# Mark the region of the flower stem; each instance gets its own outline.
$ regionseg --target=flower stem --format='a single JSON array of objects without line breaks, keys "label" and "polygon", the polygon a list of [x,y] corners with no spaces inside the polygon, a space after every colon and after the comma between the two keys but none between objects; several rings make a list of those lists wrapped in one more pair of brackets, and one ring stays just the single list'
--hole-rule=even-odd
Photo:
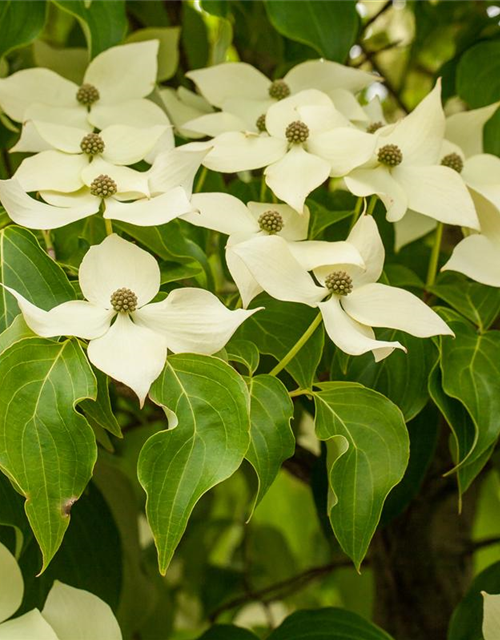
[{"label": "flower stem", "polygon": [[208,171],[206,167],[203,167],[202,169],[195,188],[195,193],[199,193],[203,187],[205,181],[207,176]]},{"label": "flower stem", "polygon": [[363,197],[358,197],[356,203],[353,214],[352,220],[350,226],[349,230],[350,232],[355,225],[360,215],[362,206],[364,199]]},{"label": "flower stem", "polygon": [[427,288],[433,285],[435,281],[437,272],[439,258],[442,238],[443,232],[443,223],[439,222],[436,228],[434,243],[430,257],[427,275],[426,284]]},{"label": "flower stem", "polygon": [[319,312],[309,327],[289,351],[268,374],[275,376],[284,369],[306,343],[320,324],[322,319],[321,313]]},{"label": "flower stem", "polygon": [[297,397],[303,395],[312,395],[313,391],[309,389],[304,389],[300,388],[289,392],[288,394],[290,398]]},{"label": "flower stem", "polygon": [[51,259],[55,260],[56,258],[55,248],[54,246],[51,235],[50,230],[42,230],[42,233],[44,240],[47,252],[47,253]]},{"label": "flower stem", "polygon": [[263,174],[261,178],[260,197],[260,202],[263,203],[265,199],[266,195],[266,191],[267,187],[264,174]]},{"label": "flower stem", "polygon": [[112,220],[104,218],[106,233],[108,236],[113,234]]},{"label": "flower stem", "polygon": [[373,194],[370,199],[366,215],[372,215],[374,211],[376,204],[377,200],[377,196],[374,194]]}]

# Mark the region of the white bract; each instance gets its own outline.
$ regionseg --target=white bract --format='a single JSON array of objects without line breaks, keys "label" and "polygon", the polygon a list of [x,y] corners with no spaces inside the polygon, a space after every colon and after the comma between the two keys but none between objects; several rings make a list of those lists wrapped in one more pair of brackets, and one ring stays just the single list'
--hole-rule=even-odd
[{"label": "white bract", "polygon": [[[20,140],[13,150],[36,152],[50,148],[33,125],[34,121],[62,124],[91,132],[95,126],[102,130],[109,126],[119,124],[141,128],[169,124],[167,116],[160,107],[145,98],[153,91],[156,81],[157,68],[158,40],[145,41],[110,48],[97,56],[88,66],[81,87],[48,69],[40,68],[22,70],[0,81],[0,106],[11,119],[25,124]],[[166,137],[171,139],[172,135],[168,130]]]},{"label": "white bract", "polygon": [[180,135],[189,138],[194,138],[203,137],[207,134],[194,131],[185,126],[188,122],[205,115],[213,113],[214,109],[210,105],[203,97],[181,86],[177,90],[170,87],[163,88],[159,90],[159,94],[165,106],[168,115]]},{"label": "white bract", "polygon": [[14,557],[6,547],[0,542],[0,640],[94,640],[98,638],[109,640],[121,640],[122,636],[118,623],[110,607],[101,599],[87,591],[74,588],[57,581],[55,581],[47,597],[43,610],[34,609],[16,618],[10,620],[22,603],[24,591],[23,577]]},{"label": "white bract", "polygon": [[483,597],[483,617],[482,632],[485,640],[498,640],[500,637],[500,594],[489,594],[483,591],[480,593]]},{"label": "white bract", "polygon": [[[192,210],[190,199],[194,177],[207,150],[190,150],[181,147],[158,154],[149,171],[141,172],[125,166],[113,165],[98,156],[80,172],[80,178],[71,170],[68,175],[62,168],[60,176],[54,176],[59,182],[60,187],[76,186],[79,190],[68,193],[51,190],[42,190],[39,194],[43,201],[31,197],[25,192],[44,179],[50,180],[52,172],[45,173],[42,166],[38,175],[27,172],[8,180],[0,181],[0,200],[12,220],[18,224],[33,229],[55,229],[97,213],[104,203],[104,218],[123,221],[140,226],[150,226],[164,224],[177,217]],[[85,185],[81,188],[77,186],[78,178]]]},{"label": "white bract", "polygon": [[445,129],[445,120],[440,98],[441,90],[439,81],[435,87],[413,112],[396,124],[381,128],[375,134],[377,143],[374,155],[366,165],[352,171],[345,179],[346,186],[355,195],[365,197],[372,194],[378,195],[387,207],[387,219],[392,222],[400,221],[409,209],[445,223],[466,226],[478,230],[479,224],[472,200],[460,175],[452,169],[441,165],[441,152]]},{"label": "white bract", "polygon": [[6,287],[15,297],[29,327],[37,334],[44,337],[73,336],[90,340],[88,347],[88,359],[99,369],[111,377],[129,386],[137,395],[142,406],[151,385],[161,372],[165,364],[168,349],[174,353],[187,352],[211,355],[222,349],[240,324],[257,310],[229,310],[211,293],[202,289],[188,288],[174,290],[162,302],[150,303],[160,290],[160,269],[155,259],[147,252],[113,233],[99,245],[92,246],[84,257],[79,270],[79,284],[86,301],[69,301],[46,311],[35,306],[14,290]]},{"label": "white bract", "polygon": [[[360,355],[371,350],[377,361],[387,357],[395,348],[406,349],[399,342],[377,340],[371,327],[383,327],[401,330],[418,337],[429,337],[435,335],[454,335],[446,323],[420,299],[406,290],[385,285],[377,282],[382,274],[385,252],[376,224],[371,216],[362,216],[349,235],[347,241],[357,249],[364,261],[365,267],[337,262],[328,242],[306,242],[289,245],[288,255],[282,252],[278,262],[275,257],[276,247],[270,247],[260,239],[249,246],[243,242],[234,248],[263,289],[275,298],[287,301],[301,302],[320,309],[328,335],[339,348],[350,355]],[[312,271],[322,286],[315,283],[308,271]]]}]

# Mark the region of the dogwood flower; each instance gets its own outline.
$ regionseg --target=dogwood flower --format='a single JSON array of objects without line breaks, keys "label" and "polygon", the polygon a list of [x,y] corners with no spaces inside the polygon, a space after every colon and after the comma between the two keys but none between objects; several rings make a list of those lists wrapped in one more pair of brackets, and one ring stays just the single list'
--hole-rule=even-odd
[{"label": "dogwood flower", "polygon": [[[80,179],[84,186],[70,193],[47,190],[39,191],[43,201],[32,198],[25,191],[38,185],[39,176],[21,172],[21,182],[17,175],[12,179],[0,181],[0,200],[12,220],[18,224],[33,229],[53,229],[61,227],[96,213],[104,206],[103,218],[118,220],[141,226],[153,226],[163,224],[191,210],[190,196],[194,177],[207,150],[186,150],[182,146],[159,154],[148,171],[140,172],[128,167],[113,165],[98,156],[80,172]],[[59,187],[65,188],[78,187],[74,174],[61,173]],[[45,181],[43,169],[40,174]],[[47,180],[52,178],[49,172]]]},{"label": "dogwood flower", "polygon": [[47,597],[43,610],[34,609],[16,618],[10,620],[22,603],[24,591],[23,577],[15,558],[5,546],[0,543],[0,574],[2,578],[0,582],[0,640],[72,640],[76,638],[106,638],[106,640],[121,640],[122,636],[118,623],[110,607],[102,600],[89,592],[71,587],[56,580]]},{"label": "dogwood flower", "polygon": [[[236,62],[223,63],[203,69],[191,71],[186,74],[196,85],[200,92],[210,104],[221,109],[223,113],[204,118],[204,125],[219,126],[224,127],[224,112],[239,117],[245,122],[255,124],[259,117],[266,114],[269,107],[281,100],[307,89],[317,89],[327,94],[341,113],[350,120],[367,120],[365,115],[354,95],[380,78],[358,69],[350,68],[335,62],[323,60],[310,60],[295,66],[281,79],[272,81],[254,67],[246,63]],[[219,132],[231,130],[222,128]]]},{"label": "dogwood flower", "polygon": [[160,290],[160,269],[155,259],[149,253],[113,233],[100,244],[92,246],[84,257],[79,270],[79,283],[85,301],[70,301],[59,305],[48,311],[38,308],[13,289],[5,287],[16,299],[28,325],[35,333],[43,337],[65,335],[88,339],[88,358],[96,367],[111,377],[129,386],[137,395],[142,406],[151,385],[164,368],[168,348],[171,352],[191,352],[210,355],[220,350],[243,321],[256,310],[229,310],[209,291],[193,288],[176,289],[160,302],[150,303]]},{"label": "dogwood flower", "polygon": [[168,116],[179,134],[187,138],[195,138],[204,137],[206,133],[199,133],[190,129],[186,125],[186,123],[207,114],[213,113],[214,110],[208,102],[201,96],[181,86],[176,89],[168,87],[159,90],[159,95],[166,109]]},{"label": "dogwood flower", "polygon": [[154,147],[168,127],[160,125],[142,129],[121,125],[113,125],[104,129],[98,133],[89,133],[83,129],[34,121],[33,125],[40,136],[52,148],[24,159],[14,176],[26,191],[35,191],[52,190],[67,193],[79,190],[85,185],[82,176],[83,170],[87,168],[91,162],[99,158],[111,165],[131,165],[143,160]]},{"label": "dogwood flower", "polygon": [[[282,253],[279,257],[279,268],[274,253],[276,248],[260,239],[254,240],[250,246],[243,242],[233,248],[242,259],[260,285],[272,296],[280,300],[299,302],[319,308],[328,335],[339,348],[350,355],[360,355],[372,350],[376,361],[386,358],[396,348],[406,350],[400,342],[376,340],[372,327],[382,327],[398,329],[419,337],[429,337],[435,335],[454,335],[446,323],[421,300],[406,290],[378,283],[384,264],[384,247],[375,222],[371,216],[361,216],[346,240],[358,250],[366,265],[364,269],[357,265],[338,263],[332,254],[328,242],[309,242],[290,244],[288,254]],[[321,286],[316,284],[308,271],[313,272]]]},{"label": "dogwood flower", "polygon": [[483,597],[483,614],[482,633],[485,640],[497,640],[500,636],[500,594],[489,594],[483,591],[480,593]]},{"label": "dogwood flower", "polygon": [[109,126],[119,124],[141,128],[169,124],[167,116],[159,106],[144,98],[153,91],[156,82],[157,68],[158,40],[152,40],[113,47],[103,52],[91,61],[85,73],[83,84],[79,87],[74,83],[45,68],[23,69],[0,81],[0,106],[13,121],[27,123],[23,128],[21,139],[13,150],[20,151],[38,152],[49,148],[34,126],[33,121],[47,122],[80,128],[90,133],[96,127],[102,130]]},{"label": "dogwood flower", "polygon": [[[253,298],[263,290],[238,254],[233,250],[238,243],[245,242],[250,251],[252,239],[270,239],[276,237],[284,239],[279,250],[286,250],[286,244],[307,239],[309,220],[309,210],[306,206],[302,215],[287,205],[266,203],[249,202],[246,206],[238,199],[228,194],[218,193],[201,193],[193,195],[191,203],[198,213],[191,213],[181,217],[193,224],[207,228],[229,236],[226,246],[226,260],[228,268],[241,295],[243,306],[246,308]],[[337,252],[337,261],[341,262],[363,264],[362,259],[352,245],[345,242],[333,242],[331,246],[331,252]],[[274,253],[275,259],[280,260],[274,244],[270,248]]]},{"label": "dogwood flower", "polygon": [[[302,212],[306,196],[330,176],[342,176],[363,163],[372,155],[376,141],[374,137],[358,130],[336,109],[328,95],[316,90],[306,90],[278,102],[269,108],[264,121],[269,135],[247,135],[235,132],[219,135],[211,141],[213,148],[202,161],[205,166],[216,171],[233,172],[266,167],[264,173],[267,184],[278,197],[297,211]],[[201,145],[204,143],[191,143],[191,145]]]},{"label": "dogwood flower", "polygon": [[448,262],[442,267],[441,271],[456,271],[462,273],[476,281],[486,285],[500,287],[500,211],[492,204],[490,200],[476,193],[473,197],[481,226],[481,233],[472,233],[467,236],[456,245]]},{"label": "dogwood flower", "polygon": [[400,221],[409,209],[446,223],[455,224],[477,229],[479,224],[472,200],[460,175],[450,167],[442,165],[440,157],[445,128],[445,120],[440,98],[441,87],[440,81],[412,113],[396,124],[381,128],[376,133],[377,143],[374,155],[366,165],[353,170],[344,180],[347,187],[353,194],[364,197],[376,193],[387,207],[387,219],[392,222]]}]

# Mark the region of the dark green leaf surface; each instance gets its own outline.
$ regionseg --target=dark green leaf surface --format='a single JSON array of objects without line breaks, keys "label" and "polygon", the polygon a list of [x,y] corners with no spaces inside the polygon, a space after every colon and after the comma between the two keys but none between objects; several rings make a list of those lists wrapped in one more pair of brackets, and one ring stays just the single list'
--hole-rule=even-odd
[{"label": "dark green leaf surface", "polygon": [[500,39],[481,42],[470,48],[461,58],[457,70],[456,86],[458,95],[472,108],[477,108],[491,104],[500,99]]},{"label": "dark green leaf surface", "polygon": [[153,401],[164,407],[169,420],[169,429],[153,435],[143,447],[138,464],[138,477],[148,496],[147,515],[157,544],[160,572],[165,573],[186,526],[189,517],[196,503],[204,493],[233,474],[242,462],[249,445],[249,395],[243,379],[226,363],[215,357],[186,354],[179,354],[169,357],[164,371],[153,385],[150,394]]},{"label": "dark green leaf surface", "polygon": [[70,520],[71,507],[81,495],[91,476],[97,453],[94,435],[86,419],[73,408],[81,399],[96,397],[96,381],[79,344],[74,339],[59,343],[34,337],[15,343],[3,353],[0,362],[0,378],[2,382],[2,392],[0,396],[0,469],[14,481],[26,498],[25,510],[43,554],[43,570],[47,567],[60,545]]},{"label": "dark green leaf surface", "polygon": [[231,625],[216,625],[200,636],[198,640],[258,640],[256,635],[245,629]]},{"label": "dark green leaf surface", "polygon": [[46,16],[46,4],[45,0],[40,0],[36,2],[21,0],[4,0],[0,5],[0,58],[14,49],[28,45],[36,39],[44,27]]},{"label": "dark green leaf surface", "polygon": [[225,348],[227,355],[229,361],[238,362],[244,365],[248,370],[249,374],[253,374],[256,370],[260,361],[260,356],[259,351],[255,344],[247,340],[232,338],[226,346]]},{"label": "dark green leaf surface", "polygon": [[102,428],[108,431],[118,437],[122,438],[121,428],[113,412],[110,400],[109,391],[109,380],[107,376],[97,369],[93,369],[97,382],[97,396],[96,400],[87,399],[81,402],[80,406],[88,418],[92,420]]},{"label": "dark green leaf surface", "polygon": [[355,383],[339,382],[330,382],[317,385],[320,391],[314,393],[316,410],[315,425],[318,438],[327,441],[328,454],[327,459],[329,470],[331,493],[329,501],[330,519],[334,533],[344,551],[359,569],[381,516],[382,508],[389,492],[403,477],[409,458],[409,438],[403,416],[398,408],[388,399],[379,393]]}]

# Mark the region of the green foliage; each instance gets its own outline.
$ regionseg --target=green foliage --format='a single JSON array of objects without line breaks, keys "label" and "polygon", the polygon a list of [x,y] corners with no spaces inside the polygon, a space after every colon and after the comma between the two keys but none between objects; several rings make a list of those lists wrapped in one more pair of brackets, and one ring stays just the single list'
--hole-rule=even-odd
[{"label": "green foliage", "polygon": [[34,41],[39,35],[45,24],[47,4],[45,0],[41,0],[35,3],[25,0],[5,0],[0,6],[0,58],[8,54],[13,50],[27,45]]}]

